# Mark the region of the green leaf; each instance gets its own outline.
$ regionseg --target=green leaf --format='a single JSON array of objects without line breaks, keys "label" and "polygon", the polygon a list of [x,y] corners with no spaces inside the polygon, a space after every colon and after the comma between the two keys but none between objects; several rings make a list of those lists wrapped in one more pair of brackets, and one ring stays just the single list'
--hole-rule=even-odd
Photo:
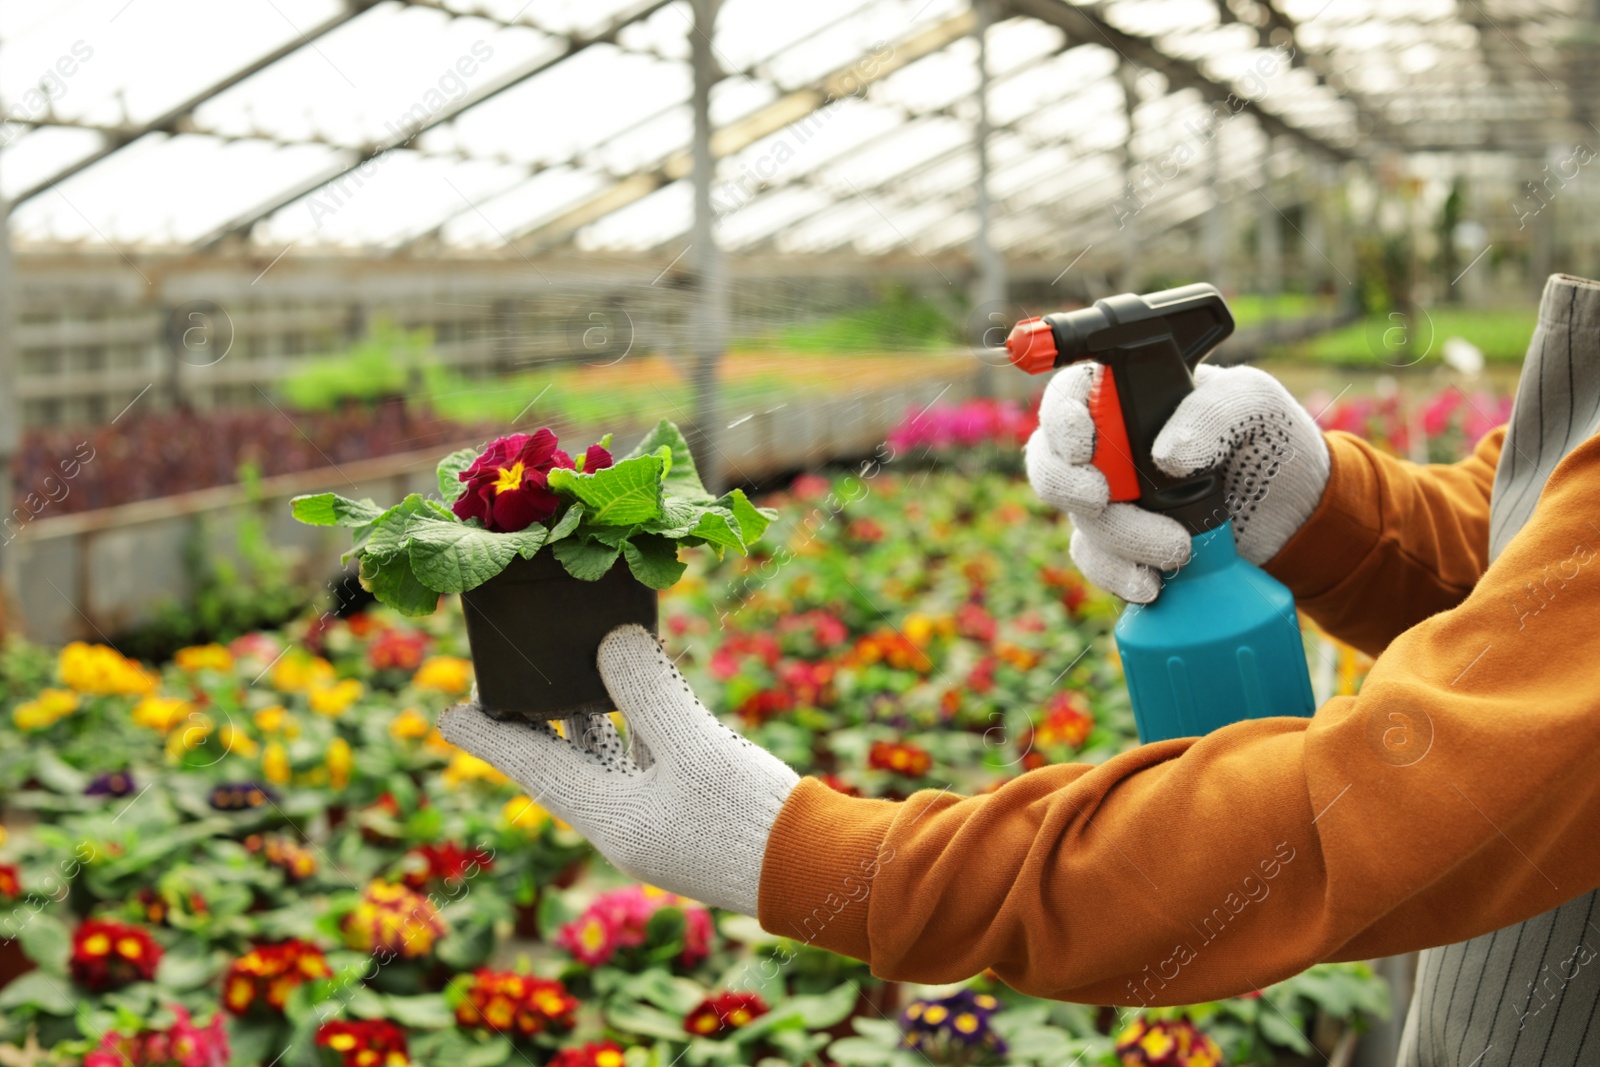
[{"label": "green leaf", "polygon": [[218,963],[209,956],[168,950],[158,965],[156,976],[157,983],[169,989],[184,991],[196,989],[208,983],[219,971]]},{"label": "green leaf", "polygon": [[686,1040],[688,1036],[683,1028],[682,1019],[652,1006],[636,1002],[623,1001],[612,1004],[604,1013],[608,1025],[630,1034],[679,1042]]},{"label": "green leaf", "polygon": [[576,529],[584,514],[584,506],[580,503],[573,503],[558,522],[550,530],[545,540],[546,545],[565,539]]},{"label": "green leaf", "polygon": [[670,496],[665,499],[662,515],[642,527],[649,532],[659,533],[665,536],[676,538],[688,536],[705,513],[706,507],[703,502],[686,500]]},{"label": "green leaf", "polygon": [[437,993],[410,996],[390,994],[384,998],[389,1018],[408,1027],[419,1029],[442,1029],[453,1026],[455,1022],[453,1013],[442,995]]},{"label": "green leaf", "polygon": [[385,512],[369,499],[358,501],[348,499],[333,493],[322,493],[296,497],[291,500],[291,510],[294,518],[303,523],[322,526],[360,527],[373,522]]},{"label": "green leaf", "polygon": [[372,529],[364,547],[365,555],[388,559],[408,550],[413,528],[418,522],[433,522],[440,521],[427,507],[423,498],[418,494],[409,494],[401,503],[386,510],[371,523]]},{"label": "green leaf", "polygon": [[1276,1012],[1264,1012],[1259,1016],[1257,1024],[1263,1037],[1272,1044],[1287,1048],[1303,1055],[1311,1055],[1313,1047],[1300,1028]]},{"label": "green leaf", "polygon": [[459,474],[471,466],[480,453],[474,448],[464,448],[450,454],[440,461],[436,470],[437,483],[442,498],[448,503],[453,503],[466,488],[459,478]]},{"label": "green leaf", "polygon": [[17,1008],[31,1007],[42,1013],[65,1017],[73,1016],[77,1006],[71,990],[62,978],[54,978],[42,971],[33,971],[14,979],[0,991],[0,1012],[8,1013]]},{"label": "green leaf", "polygon": [[40,968],[41,972],[61,981],[65,980],[71,947],[71,935],[65,924],[52,915],[38,912],[18,930],[17,938],[25,955]]},{"label": "green leaf", "polygon": [[414,617],[429,615],[437,609],[439,593],[420,582],[414,573],[408,556],[380,559],[371,555],[364,555],[361,562],[360,583],[381,602],[407,616]]},{"label": "green leaf", "polygon": [[854,983],[846,982],[823,994],[795,996],[779,1008],[783,1012],[796,1014],[808,1029],[826,1029],[848,1017],[857,1005],[859,994],[858,988]]},{"label": "green leaf", "polygon": [[717,499],[716,504],[731,511],[737,520],[745,545],[751,544],[760,538],[772,520],[778,516],[773,509],[760,509],[751,504],[744,492],[737,488]]},{"label": "green leaf", "polygon": [[692,535],[703,539],[712,544],[733,549],[741,554],[746,554],[745,541],[741,532],[741,525],[731,511],[720,508],[708,508],[701,515],[699,520],[692,531]]},{"label": "green leaf", "polygon": [[[419,581],[440,593],[457,593],[476,588],[502,572],[518,554],[517,535],[503,535],[460,523],[429,523],[413,522],[409,545],[409,553],[412,570]],[[543,539],[544,529],[538,528],[537,538],[525,538],[535,551]]]},{"label": "green leaf", "polygon": [[581,540],[569,538],[560,542],[552,550],[556,558],[573,577],[587,581],[596,581],[609,571],[619,553],[618,547],[607,546],[586,538]]},{"label": "green leaf", "polygon": [[871,1067],[890,1063],[894,1057],[894,1048],[863,1037],[845,1037],[837,1040],[829,1046],[827,1054],[829,1059],[849,1067]]},{"label": "green leaf", "polygon": [[623,543],[622,550],[629,567],[635,578],[654,589],[661,590],[667,589],[681,577],[687,566],[677,558],[677,544],[673,541],[658,535],[643,533]]},{"label": "green leaf", "polygon": [[667,493],[690,500],[709,501],[710,497],[700,479],[688,444],[678,427],[670,421],[664,419],[624,457],[624,461],[655,453],[663,446],[667,447],[671,458],[669,467],[664,476],[664,487]]},{"label": "green leaf", "polygon": [[551,488],[586,504],[586,518],[590,523],[615,526],[629,525],[654,519],[662,513],[662,456],[648,455],[628,460],[589,475],[560,468],[552,469],[548,475]]},{"label": "green leaf", "polygon": [[81,796],[89,783],[89,777],[81,771],[63,761],[49,748],[41,748],[34,754],[33,771],[40,782],[53,791],[68,796]]}]

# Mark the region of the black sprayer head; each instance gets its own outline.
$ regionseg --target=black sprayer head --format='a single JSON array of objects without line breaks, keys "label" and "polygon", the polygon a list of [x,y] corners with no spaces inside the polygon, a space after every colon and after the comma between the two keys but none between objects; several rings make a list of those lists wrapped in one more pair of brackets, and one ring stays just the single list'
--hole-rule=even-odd
[{"label": "black sprayer head", "polygon": [[1041,373],[1089,358],[1104,366],[1090,403],[1097,430],[1094,464],[1106,475],[1113,501],[1129,501],[1176,518],[1196,534],[1215,528],[1228,519],[1221,476],[1209,471],[1177,480],[1160,471],[1150,455],[1155,439],[1183,398],[1194,389],[1193,370],[1234,330],[1234,320],[1217,288],[1201,283],[1145,295],[1127,293],[1100,300],[1090,307],[1023,321],[1013,328],[1006,345],[1011,362],[1027,372]]}]

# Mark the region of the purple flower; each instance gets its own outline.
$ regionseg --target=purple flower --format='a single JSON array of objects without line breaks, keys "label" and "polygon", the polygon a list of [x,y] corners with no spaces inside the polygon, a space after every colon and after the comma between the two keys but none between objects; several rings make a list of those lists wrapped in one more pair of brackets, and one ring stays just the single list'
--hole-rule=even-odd
[{"label": "purple flower", "polygon": [[135,791],[136,784],[131,775],[123,770],[96,775],[85,789],[85,795],[94,796],[124,797]]}]

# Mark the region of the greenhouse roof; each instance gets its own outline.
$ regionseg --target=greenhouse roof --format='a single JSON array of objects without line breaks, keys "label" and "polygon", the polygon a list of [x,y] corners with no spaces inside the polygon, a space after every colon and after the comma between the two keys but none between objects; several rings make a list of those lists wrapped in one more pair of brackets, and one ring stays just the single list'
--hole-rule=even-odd
[{"label": "greenhouse roof", "polygon": [[[0,0],[0,193],[13,201],[12,238],[24,246],[103,243],[123,247],[370,250],[532,255],[562,247],[621,253],[675,250],[691,226],[689,3],[678,0],[65,0],[45,5]],[[1393,151],[1485,152],[1534,161],[1590,132],[1600,38],[1585,0],[1135,0],[995,0],[987,38],[995,244],[1019,256],[1116,224],[1108,206],[1127,194],[1128,169],[1161,199],[1147,226],[1175,226],[1206,210],[1209,180],[1258,182],[1273,157],[1374,164]],[[934,251],[964,244],[973,234],[980,15],[967,0],[723,0],[713,42],[721,76],[712,93],[719,240],[733,252]]]}]

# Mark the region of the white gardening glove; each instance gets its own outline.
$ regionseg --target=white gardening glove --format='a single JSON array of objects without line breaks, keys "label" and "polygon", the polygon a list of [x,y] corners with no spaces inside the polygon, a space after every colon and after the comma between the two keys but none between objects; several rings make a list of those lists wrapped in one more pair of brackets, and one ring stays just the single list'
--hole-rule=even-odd
[{"label": "white gardening glove", "polygon": [[632,877],[704,903],[755,916],[766,842],[781,808],[799,778],[785,763],[725,727],[698,700],[652,634],[635,624],[614,629],[601,644],[597,661],[605,686],[629,725],[630,751],[626,751],[608,715],[592,715],[566,721],[567,741],[548,726],[495,721],[474,704],[453,706],[440,719],[441,734],[451,743],[489,762],[522,785],[533,799],[588,838],[609,861]]},{"label": "white gardening glove", "polygon": [[[1252,367],[1197,367],[1195,390],[1183,400],[1153,443],[1152,458],[1165,473],[1178,478],[1209,469],[1221,469],[1238,551],[1256,565],[1272,559],[1316,509],[1329,479],[1330,454],[1314,419],[1273,376]],[[1058,372],[1048,386],[1040,408],[1040,425],[1026,445],[1026,466],[1035,492],[1046,502],[1068,513],[1074,528],[1069,552],[1080,570],[1092,582],[1131,602],[1150,603],[1159,595],[1162,571],[1170,572],[1189,560],[1191,535],[1180,522],[1129,503],[1110,503],[1107,480],[1091,462],[1096,432],[1086,403],[1098,366],[1080,362]]]}]

